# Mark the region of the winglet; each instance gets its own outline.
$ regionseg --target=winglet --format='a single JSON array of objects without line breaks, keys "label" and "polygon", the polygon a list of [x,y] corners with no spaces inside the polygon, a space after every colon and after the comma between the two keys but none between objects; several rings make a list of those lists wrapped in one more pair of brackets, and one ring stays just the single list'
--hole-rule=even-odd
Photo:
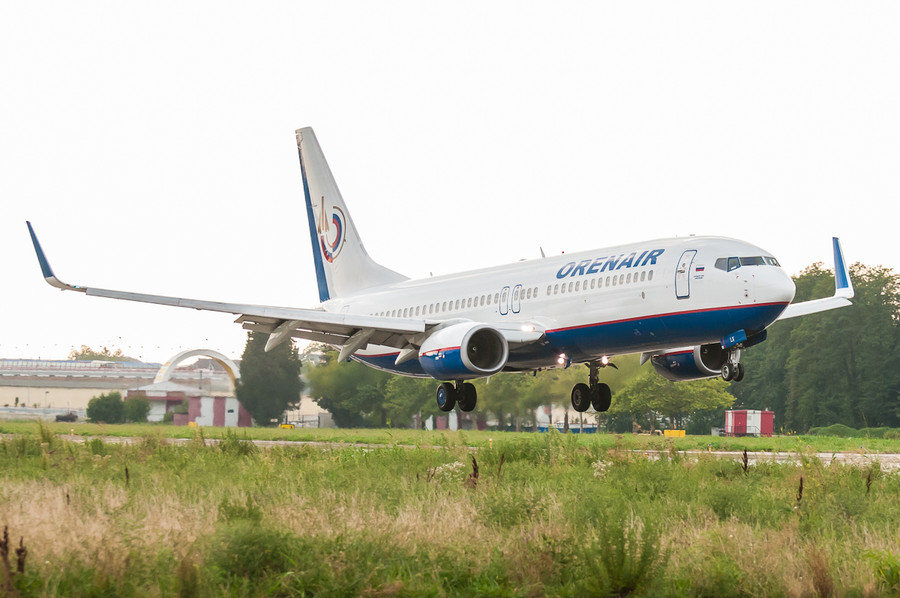
[{"label": "winglet", "polygon": [[835,294],[831,297],[812,300],[788,305],[779,317],[779,320],[825,311],[851,305],[850,298],[854,297],[854,291],[847,264],[838,237],[833,237],[835,284]]},{"label": "winglet", "polygon": [[26,221],[27,226],[34,246],[44,279],[52,286],[64,290],[71,290],[85,292],[86,289],[64,283],[55,276],[38,240],[36,235],[30,222]]},{"label": "winglet", "polygon": [[850,298],[854,297],[854,291],[850,277],[848,267],[845,261],[839,238],[833,237],[834,258],[835,266],[835,296]]}]

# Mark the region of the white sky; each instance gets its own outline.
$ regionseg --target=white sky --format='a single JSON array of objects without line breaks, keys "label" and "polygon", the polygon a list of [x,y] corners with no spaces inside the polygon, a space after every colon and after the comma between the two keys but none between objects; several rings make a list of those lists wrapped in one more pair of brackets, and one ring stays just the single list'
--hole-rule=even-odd
[{"label": "white sky", "polygon": [[0,2],[0,250],[4,259],[0,357],[62,358],[80,344],[118,348],[145,360],[163,361],[181,348],[211,348],[239,358],[246,335],[230,316],[63,294],[44,284],[23,221],[32,220],[57,275],[68,283],[195,298],[309,307],[318,301],[294,136],[297,127],[313,125],[369,252],[377,261],[413,277],[463,270],[547,254],[676,235],[721,234],[747,240],[773,252],[791,274],[818,260],[831,264],[830,236],[840,236],[849,260],[900,268],[896,231],[900,207],[900,2],[723,2],[705,2]]}]

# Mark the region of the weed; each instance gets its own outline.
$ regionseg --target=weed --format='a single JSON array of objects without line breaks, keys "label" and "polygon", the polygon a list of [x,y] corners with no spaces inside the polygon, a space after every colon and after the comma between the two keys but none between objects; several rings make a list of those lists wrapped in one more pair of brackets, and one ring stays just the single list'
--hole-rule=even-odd
[{"label": "weed", "polygon": [[816,594],[821,598],[827,598],[835,595],[835,587],[833,578],[831,574],[827,556],[825,555],[823,551],[814,545],[810,545],[807,549],[807,558],[810,572]]},{"label": "weed", "polygon": [[867,558],[874,561],[875,573],[881,587],[889,592],[900,593],[900,558],[887,549],[882,551],[868,551],[863,555]]}]

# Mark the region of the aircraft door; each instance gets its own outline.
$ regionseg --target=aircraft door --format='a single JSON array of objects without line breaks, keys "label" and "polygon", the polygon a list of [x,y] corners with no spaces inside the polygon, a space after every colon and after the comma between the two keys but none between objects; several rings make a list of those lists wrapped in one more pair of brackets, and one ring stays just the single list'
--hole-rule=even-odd
[{"label": "aircraft door", "polygon": [[509,304],[510,286],[505,286],[500,293],[499,306],[500,315],[507,315],[509,311]]},{"label": "aircraft door", "polygon": [[514,313],[519,313],[521,305],[521,296],[523,292],[523,289],[521,284],[515,286],[512,297],[511,311]]},{"label": "aircraft door", "polygon": [[677,299],[685,299],[690,297],[690,276],[692,264],[698,250],[685,250],[677,264],[675,286]]}]

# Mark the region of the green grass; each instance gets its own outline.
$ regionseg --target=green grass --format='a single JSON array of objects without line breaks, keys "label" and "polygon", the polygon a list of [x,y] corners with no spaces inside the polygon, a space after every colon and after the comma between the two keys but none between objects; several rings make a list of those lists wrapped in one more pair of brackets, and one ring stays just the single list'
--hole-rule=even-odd
[{"label": "green grass", "polygon": [[[858,452],[860,448],[869,453],[900,453],[900,439],[883,438],[883,429],[878,436],[840,437],[823,435],[779,436],[768,438],[733,438],[696,435],[670,439],[658,436],[623,434],[571,434],[572,442],[582,447],[623,448],[639,450],[699,450],[793,452]],[[275,440],[316,442],[419,446],[467,446],[483,448],[501,445],[529,444],[536,436],[531,433],[484,431],[432,431],[401,429],[373,429],[301,428],[291,429],[269,428],[241,428],[238,435],[256,440]],[[54,434],[64,436],[73,431],[76,436],[99,437],[150,437],[190,439],[196,434],[197,428],[164,424],[120,424],[116,425],[48,422],[45,426]],[[34,421],[0,421],[0,434],[30,434],[37,428]],[[223,428],[204,428],[203,433],[210,438],[222,438],[225,433]]]},{"label": "green grass", "polygon": [[[320,431],[306,439],[372,443],[372,447],[303,445],[260,449],[247,442],[242,431],[225,433],[215,446],[196,433],[186,445],[170,445],[157,426],[122,426],[134,437],[142,429],[151,433],[126,446],[95,439],[77,444],[53,433],[54,426],[31,424],[0,441],[0,513],[15,546],[21,536],[28,551],[25,573],[13,576],[13,585],[25,596],[306,596],[317,595],[480,596],[601,595],[684,596],[823,595],[836,588],[848,595],[890,595],[898,580],[900,474],[823,463],[805,455],[800,466],[765,463],[743,470],[739,462],[704,455],[691,459],[666,451],[660,460],[647,459],[635,446],[675,446],[660,439],[550,434],[425,433],[401,431]],[[473,481],[473,454],[480,474]]]}]

